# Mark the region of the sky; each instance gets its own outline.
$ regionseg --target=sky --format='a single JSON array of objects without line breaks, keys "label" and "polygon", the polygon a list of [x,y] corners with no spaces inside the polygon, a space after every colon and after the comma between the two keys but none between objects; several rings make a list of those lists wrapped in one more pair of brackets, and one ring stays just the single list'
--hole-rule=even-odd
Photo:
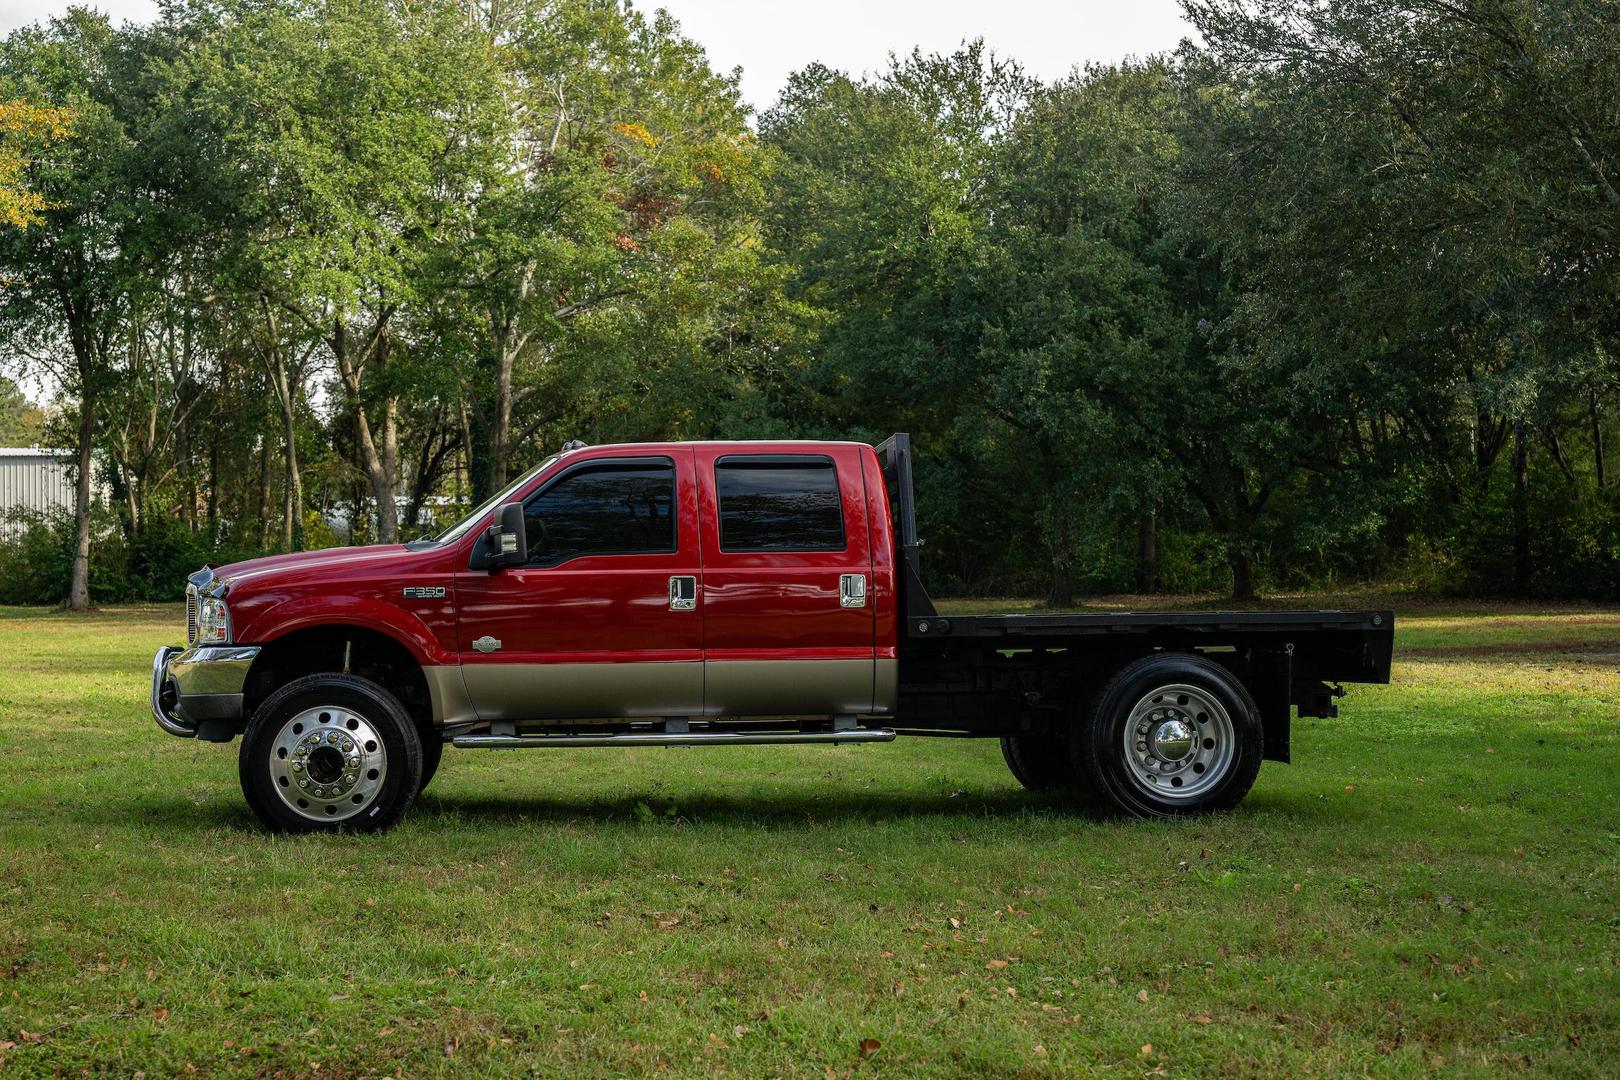
[{"label": "sky", "polygon": [[[1047,81],[1066,75],[1074,66],[1172,50],[1191,31],[1174,0],[847,0],[668,0],[636,3],[644,11],[663,6],[680,22],[685,33],[704,45],[714,66],[724,72],[741,66],[743,97],[760,112],[770,107],[789,74],[815,60],[855,75],[882,69],[890,52],[946,52],[968,39],[982,37],[999,54],[1017,59],[1030,74]],[[67,9],[68,0],[0,0],[0,34]],[[157,12],[154,0],[91,0],[90,4],[118,20],[148,21]]]}]

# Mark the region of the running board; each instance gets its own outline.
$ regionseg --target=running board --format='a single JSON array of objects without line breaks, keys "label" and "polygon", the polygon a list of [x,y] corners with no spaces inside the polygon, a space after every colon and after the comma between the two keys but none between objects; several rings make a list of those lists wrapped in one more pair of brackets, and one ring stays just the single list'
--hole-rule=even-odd
[{"label": "running board", "polygon": [[762,744],[826,744],[890,742],[896,738],[896,732],[888,729],[850,729],[839,731],[795,732],[728,732],[706,731],[678,733],[654,732],[639,732],[593,735],[519,735],[471,734],[457,735],[449,741],[457,748],[487,748],[491,749],[601,747],[757,745]]}]

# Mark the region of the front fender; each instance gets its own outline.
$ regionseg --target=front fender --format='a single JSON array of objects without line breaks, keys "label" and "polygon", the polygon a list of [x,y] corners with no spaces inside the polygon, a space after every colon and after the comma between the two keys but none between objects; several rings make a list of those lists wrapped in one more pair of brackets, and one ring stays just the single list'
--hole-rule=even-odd
[{"label": "front fender", "polygon": [[288,600],[256,613],[250,622],[237,630],[238,640],[255,644],[267,644],[294,631],[331,625],[357,625],[386,634],[406,648],[421,666],[454,664],[456,659],[416,614],[394,605],[366,597],[328,594]]}]

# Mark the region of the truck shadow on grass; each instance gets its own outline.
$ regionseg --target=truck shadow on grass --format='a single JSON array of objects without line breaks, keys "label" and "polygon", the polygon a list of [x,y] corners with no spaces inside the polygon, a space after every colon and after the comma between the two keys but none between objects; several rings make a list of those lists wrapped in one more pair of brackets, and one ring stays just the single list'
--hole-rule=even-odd
[{"label": "truck shadow on grass", "polygon": [[1034,815],[1098,822],[1109,820],[1104,814],[1059,798],[1016,791],[989,791],[919,796],[915,793],[851,792],[846,794],[746,793],[671,797],[667,792],[651,790],[644,793],[611,797],[556,798],[473,794],[440,797],[430,792],[414,806],[408,818],[420,827],[452,827],[461,822],[484,824],[581,824],[669,826],[744,826],[792,829],[847,822],[878,824],[890,821],[927,819],[1008,820]]},{"label": "truck shadow on grass", "polygon": [[[909,822],[934,822],[992,828],[1033,823],[1110,827],[1200,827],[1216,821],[1265,817],[1270,825],[1282,819],[1299,828],[1327,815],[1343,819],[1343,807],[1332,812],[1316,800],[1255,792],[1243,805],[1226,814],[1167,822],[1144,821],[1054,795],[989,789],[927,795],[899,792],[705,794],[673,797],[666,791],[652,790],[609,797],[539,797],[523,795],[426,793],[396,829],[447,833],[459,828],[574,826],[669,828],[753,828],[787,832],[854,823],[873,826]],[[166,833],[226,830],[269,835],[234,791],[201,801],[153,795],[133,801],[76,806],[70,813],[77,820],[99,825],[149,825]]]},{"label": "truck shadow on grass", "polygon": [[1248,819],[1263,814],[1269,823],[1303,828],[1320,819],[1344,820],[1317,800],[1308,801],[1284,795],[1252,795],[1246,803],[1225,814],[1168,821],[1147,821],[1057,796],[1018,791],[972,790],[956,794],[923,795],[900,792],[851,792],[846,794],[744,793],[733,795],[718,793],[672,798],[662,791],[608,798],[557,798],[486,795],[426,796],[414,806],[406,820],[420,828],[451,830],[461,825],[487,826],[578,825],[717,828],[762,828],[786,832],[831,825],[856,824],[876,826],[909,822],[935,822],[991,828],[1034,823],[1111,827],[1204,827],[1215,821]]},{"label": "truck shadow on grass", "polygon": [[[913,793],[852,792],[847,794],[710,794],[672,799],[668,793],[649,788],[646,792],[606,797],[543,797],[490,794],[423,795],[396,829],[450,832],[459,827],[644,826],[649,828],[742,827],[794,830],[852,822],[875,825],[903,821],[1012,822],[1026,818],[1071,819],[1077,823],[1129,823],[1132,819],[1113,816],[1055,797],[1015,791],[977,791],[921,797]],[[266,831],[233,791],[199,801],[158,795],[74,807],[69,813],[78,820],[97,825],[148,825],[166,833],[225,829],[261,833]]]}]

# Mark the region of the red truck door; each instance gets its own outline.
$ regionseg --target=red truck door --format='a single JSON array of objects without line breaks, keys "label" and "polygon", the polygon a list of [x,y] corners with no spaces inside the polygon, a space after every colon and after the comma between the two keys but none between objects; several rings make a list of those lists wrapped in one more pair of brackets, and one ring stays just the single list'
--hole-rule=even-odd
[{"label": "red truck door", "polygon": [[861,458],[857,446],[788,443],[765,447],[755,444],[697,446],[695,450],[703,539],[702,601],[705,639],[705,712],[712,716],[843,715],[870,712],[873,704],[874,642],[871,553]]},{"label": "red truck door", "polygon": [[465,684],[481,720],[572,719],[699,715],[703,703],[702,612],[697,600],[700,569],[697,489],[691,449],[606,449],[568,462],[552,472],[524,502],[529,564],[494,572],[464,569],[457,572],[458,642]]}]

